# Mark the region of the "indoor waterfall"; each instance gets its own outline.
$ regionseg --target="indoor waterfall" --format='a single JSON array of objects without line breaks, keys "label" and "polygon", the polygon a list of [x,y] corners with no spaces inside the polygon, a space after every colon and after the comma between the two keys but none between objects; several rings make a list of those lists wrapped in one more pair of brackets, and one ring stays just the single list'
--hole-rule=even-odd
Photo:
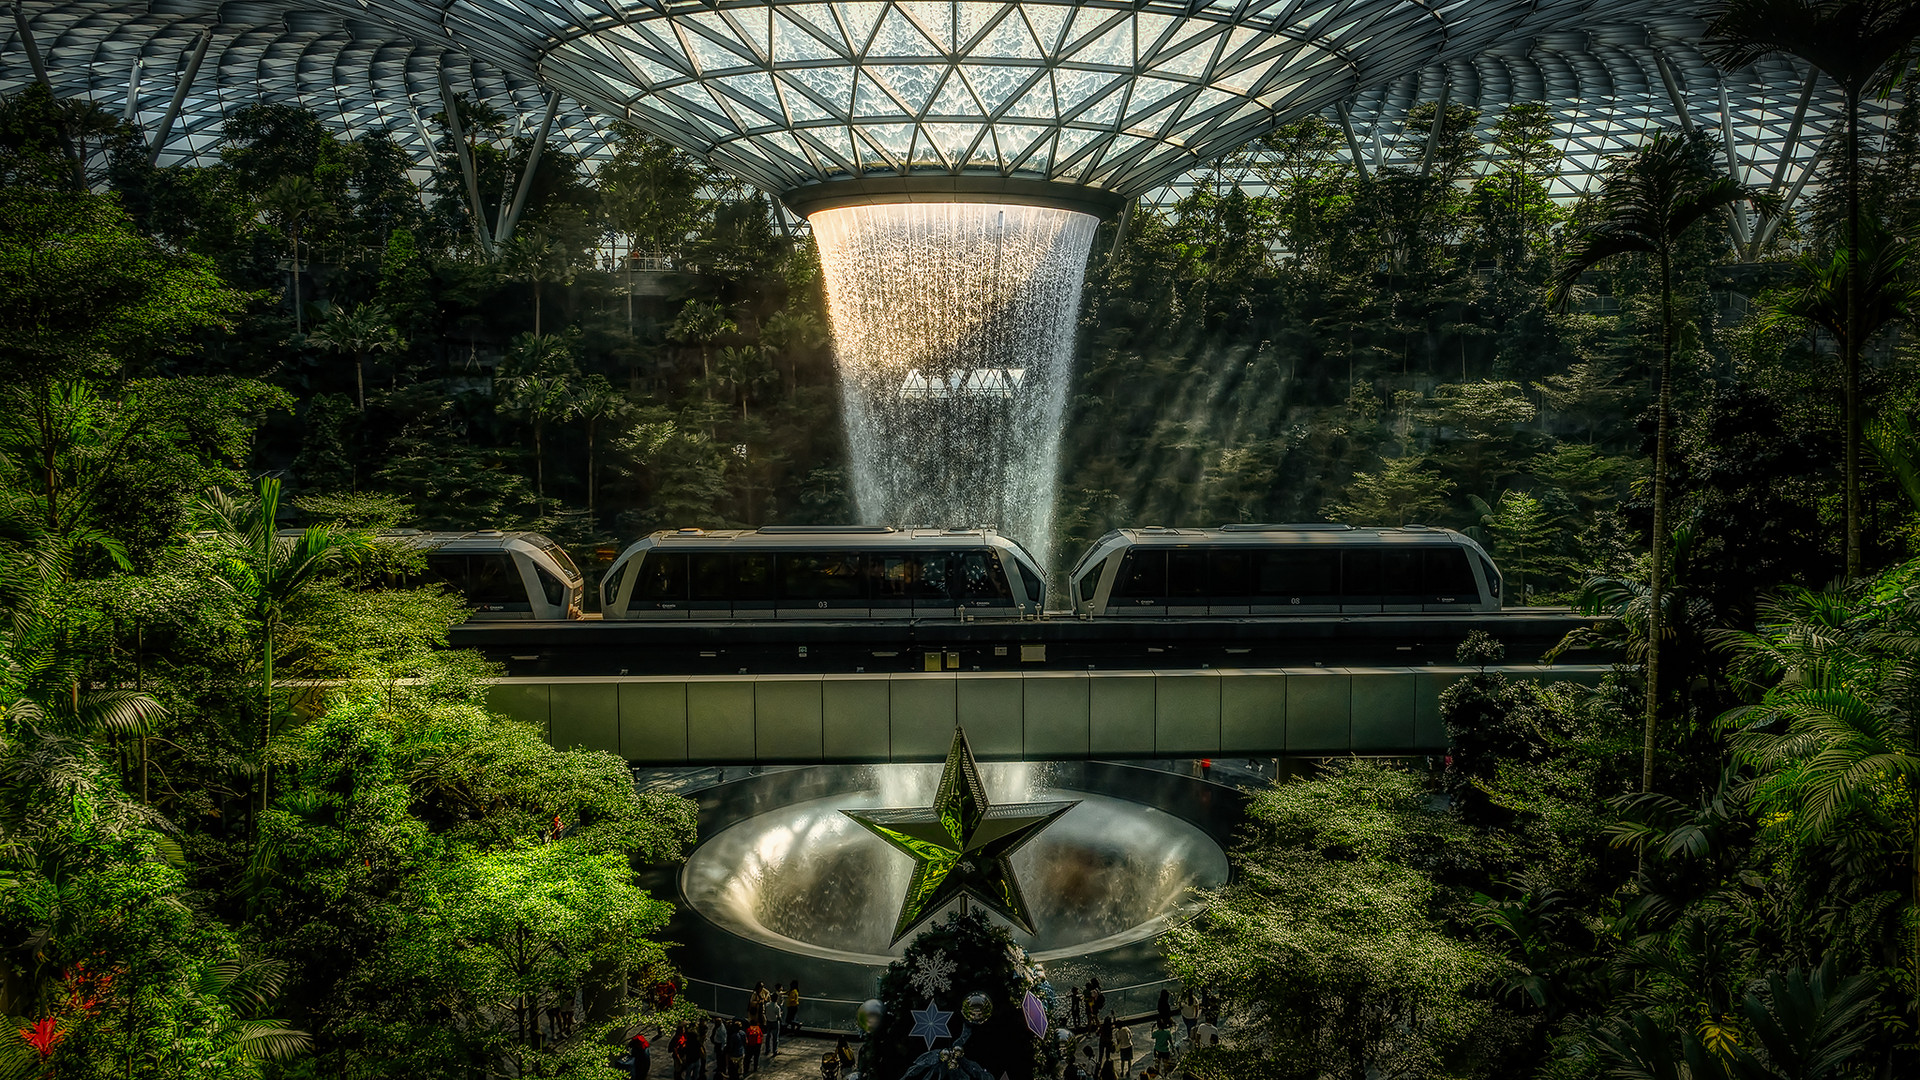
[{"label": "indoor waterfall", "polygon": [[1060,436],[1083,273],[1098,219],[1084,213],[1033,206],[950,201],[839,207],[810,215],[821,258],[842,384],[856,503],[864,522],[915,527],[994,525],[1045,560],[1051,524]]}]

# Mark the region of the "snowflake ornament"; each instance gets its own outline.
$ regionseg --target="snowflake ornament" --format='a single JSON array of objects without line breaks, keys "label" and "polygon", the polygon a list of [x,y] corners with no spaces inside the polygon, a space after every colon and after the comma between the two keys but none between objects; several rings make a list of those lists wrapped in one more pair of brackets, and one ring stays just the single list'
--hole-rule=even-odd
[{"label": "snowflake ornament", "polygon": [[910,985],[922,994],[930,998],[939,993],[947,993],[951,988],[951,977],[957,969],[957,964],[948,958],[943,951],[935,951],[930,954],[924,955],[917,961],[915,970],[910,979]]}]

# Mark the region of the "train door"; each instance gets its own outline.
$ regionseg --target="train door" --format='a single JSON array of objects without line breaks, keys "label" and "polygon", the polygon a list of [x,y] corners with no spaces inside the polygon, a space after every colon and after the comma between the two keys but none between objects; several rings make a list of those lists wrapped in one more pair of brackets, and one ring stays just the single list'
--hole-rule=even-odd
[{"label": "train door", "polygon": [[870,616],[864,553],[851,551],[782,552],[777,559],[778,590],[777,613],[780,618],[864,618]]},{"label": "train door", "polygon": [[724,553],[695,552],[689,554],[689,597],[688,601],[689,617],[693,619],[726,619],[732,614],[731,592],[732,574],[731,556]]},{"label": "train door", "polygon": [[1163,614],[1167,607],[1167,551],[1162,548],[1148,548],[1136,546],[1128,551],[1119,568],[1108,604],[1108,612],[1112,614]]},{"label": "train door", "polygon": [[465,555],[467,565],[464,590],[476,616],[502,618],[532,618],[534,614],[527,583],[513,557],[505,552]]},{"label": "train door", "polygon": [[1167,614],[1177,616],[1204,616],[1209,614],[1210,592],[1208,549],[1202,548],[1180,547],[1167,552]]},{"label": "train door", "polygon": [[1251,580],[1249,573],[1254,552],[1245,547],[1219,547],[1206,550],[1208,582],[1207,614],[1218,616],[1247,615],[1251,613]]},{"label": "train door", "polygon": [[769,553],[731,555],[729,564],[731,575],[729,590],[732,614],[737,618],[771,618],[778,614],[774,576],[775,555]]},{"label": "train door", "polygon": [[630,617],[637,619],[688,619],[689,587],[689,555],[685,552],[664,552],[654,547],[638,559],[639,565],[636,570],[629,570],[635,577],[627,607]]},{"label": "train door", "polygon": [[961,604],[973,614],[1018,614],[1019,610],[997,551],[984,548],[959,552],[952,566],[958,576],[957,583]]},{"label": "train door", "polygon": [[1343,569],[1340,549],[1331,546],[1314,544],[1250,551],[1248,565],[1250,613],[1257,615],[1298,614],[1340,611]]}]

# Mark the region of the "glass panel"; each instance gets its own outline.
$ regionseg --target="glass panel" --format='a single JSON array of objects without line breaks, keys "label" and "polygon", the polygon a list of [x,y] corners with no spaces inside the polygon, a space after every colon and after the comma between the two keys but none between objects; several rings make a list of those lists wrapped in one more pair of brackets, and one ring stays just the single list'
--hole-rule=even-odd
[{"label": "glass panel", "polygon": [[1130,599],[1159,599],[1166,595],[1166,560],[1164,551],[1136,550],[1129,553],[1117,579],[1113,594],[1116,598],[1123,597]]},{"label": "glass panel", "polygon": [[1168,557],[1168,596],[1180,598],[1197,598],[1209,595],[1207,572],[1208,554],[1205,550],[1188,549],[1171,551]]},{"label": "glass panel", "polygon": [[1216,550],[1211,553],[1210,579],[1211,595],[1218,597],[1234,597],[1245,596],[1248,591],[1248,552],[1241,550]]},{"label": "glass panel", "polygon": [[729,585],[731,569],[729,556],[722,554],[696,554],[691,557],[691,598],[695,600],[722,601],[729,598]]},{"label": "glass panel", "polygon": [[1492,599],[1497,602],[1501,599],[1502,581],[1500,574],[1491,562],[1484,556],[1477,556],[1481,565],[1483,575],[1486,579]]},{"label": "glass panel", "polygon": [[1259,596],[1286,599],[1315,600],[1337,596],[1340,592],[1341,572],[1340,552],[1336,550],[1296,550],[1258,552],[1254,566],[1255,594]]},{"label": "glass panel", "polygon": [[444,583],[455,591],[465,593],[467,589],[467,557],[463,555],[431,554],[426,557],[426,571],[422,578],[423,581]]},{"label": "glass panel", "polygon": [[961,592],[964,599],[971,602],[994,600],[1011,602],[1012,594],[997,553],[989,550],[963,552],[958,561]]},{"label": "glass panel", "polygon": [[1345,553],[1341,566],[1344,587],[1342,591],[1346,597],[1358,599],[1376,599],[1381,592],[1381,576],[1380,553],[1376,551],[1350,551]]},{"label": "glass panel", "polygon": [[1382,578],[1382,595],[1390,602],[1418,602],[1423,593],[1423,554],[1419,549],[1389,548],[1381,553]]},{"label": "glass panel", "polygon": [[468,599],[474,604],[526,604],[528,599],[523,581],[511,556],[503,554],[468,556]]},{"label": "glass panel", "polygon": [[889,556],[871,555],[868,561],[869,571],[874,576],[870,595],[873,602],[894,605],[911,603],[919,567],[919,557],[909,555]]},{"label": "glass panel", "polygon": [[634,589],[634,599],[650,601],[684,601],[688,594],[688,556],[683,553],[661,553],[656,550],[648,552],[641,563]]},{"label": "glass panel", "polygon": [[733,585],[732,598],[736,603],[751,601],[768,602],[773,600],[771,569],[773,557],[769,555],[732,556]]},{"label": "glass panel", "polygon": [[780,558],[782,584],[781,601],[853,600],[865,598],[865,583],[862,577],[863,556],[855,552],[827,552],[814,554],[783,554]]},{"label": "glass panel", "polygon": [[1429,549],[1425,553],[1425,592],[1432,597],[1446,597],[1468,602],[1477,599],[1478,587],[1473,578],[1465,550],[1455,547]]},{"label": "glass panel", "polygon": [[626,575],[637,560],[630,559],[617,564],[602,582],[602,603],[606,605],[618,603],[620,586]]},{"label": "glass panel", "polygon": [[542,539],[535,544],[541,551],[551,556],[570,577],[577,577],[581,576],[577,566],[564,549],[550,540]]},{"label": "glass panel", "polygon": [[1021,578],[1027,597],[1027,601],[1037,609],[1044,608],[1045,592],[1044,582],[1034,570],[1023,563],[1016,561],[1016,566]]},{"label": "glass panel", "polygon": [[568,592],[566,585],[553,573],[544,568],[535,566],[536,574],[546,601],[551,606],[564,608],[567,606]]},{"label": "glass panel", "polygon": [[954,587],[954,570],[959,554],[954,552],[933,552],[922,555],[920,576],[913,594],[916,600],[927,606],[952,606],[957,602]]}]

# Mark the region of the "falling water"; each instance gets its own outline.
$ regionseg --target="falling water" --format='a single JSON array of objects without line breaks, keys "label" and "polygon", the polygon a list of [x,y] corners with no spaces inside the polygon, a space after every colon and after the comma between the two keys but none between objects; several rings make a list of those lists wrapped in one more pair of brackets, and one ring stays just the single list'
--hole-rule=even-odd
[{"label": "falling water", "polygon": [[841,374],[856,501],[866,522],[910,526],[994,525],[1035,552],[1045,552],[1052,516],[1059,443],[1084,266],[1098,221],[1090,215],[1050,208],[978,203],[902,203],[829,209],[810,216],[820,253]]}]

